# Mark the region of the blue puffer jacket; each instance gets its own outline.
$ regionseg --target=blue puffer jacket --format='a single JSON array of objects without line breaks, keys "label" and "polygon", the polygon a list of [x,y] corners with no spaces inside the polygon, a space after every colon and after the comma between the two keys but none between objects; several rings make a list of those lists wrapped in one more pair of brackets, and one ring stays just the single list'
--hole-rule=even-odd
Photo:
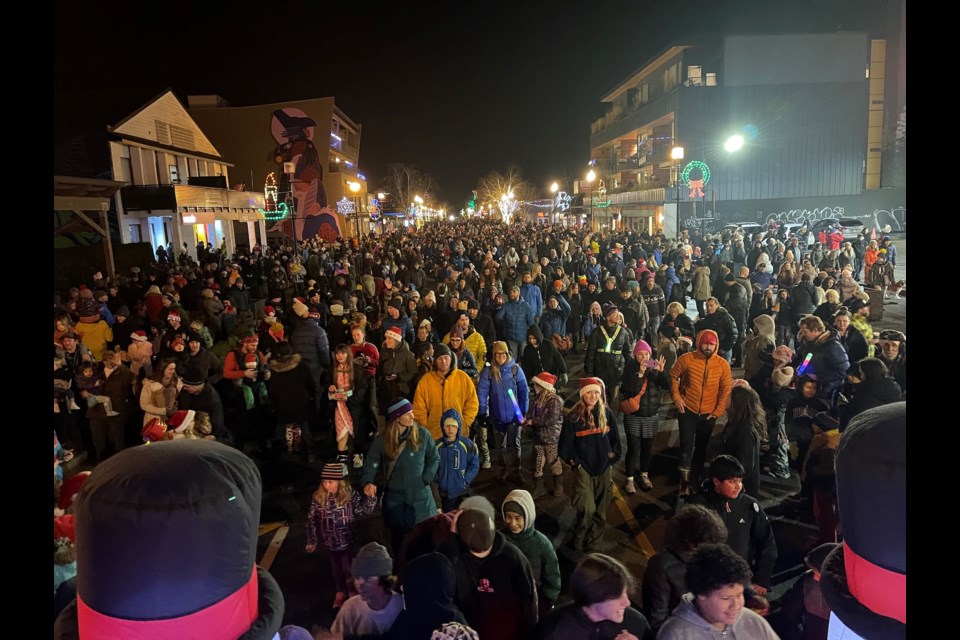
[{"label": "blue puffer jacket", "polygon": [[671,266],[667,268],[666,273],[665,283],[663,288],[667,304],[670,304],[672,289],[674,285],[679,285],[680,281],[676,274],[675,268]]},{"label": "blue puffer jacket", "polygon": [[593,265],[587,265],[585,269],[586,274],[588,282],[593,282],[599,284],[600,280],[600,266],[598,262],[597,264]]},{"label": "blue puffer jacket", "polygon": [[566,335],[566,330],[567,320],[570,314],[571,308],[568,302],[561,296],[556,296],[559,305],[557,309],[546,308],[544,311],[540,321],[539,326],[543,334],[544,339],[550,340],[554,333],[562,336]]},{"label": "blue puffer jacket", "polygon": [[520,288],[520,297],[528,303],[533,311],[535,316],[538,318],[540,317],[544,307],[543,295],[541,289],[537,286],[533,284],[523,284]]},{"label": "blue puffer jacket", "polygon": [[409,344],[413,344],[415,337],[413,326],[409,316],[401,313],[399,317],[395,320],[387,314],[382,323],[382,330],[384,333],[389,329],[396,326],[403,336],[404,340]]},{"label": "blue puffer jacket", "polygon": [[300,354],[302,361],[319,380],[323,372],[327,371],[330,367],[331,358],[329,342],[326,332],[313,319],[297,317],[293,325],[293,332],[289,340],[294,352]]},{"label": "blue puffer jacket", "polygon": [[443,437],[436,440],[437,452],[440,460],[436,475],[436,480],[441,495],[450,498],[455,498],[467,492],[470,484],[478,474],[480,464],[476,445],[469,439],[461,435],[462,429],[462,419],[457,409],[449,409],[441,415],[441,426],[445,423],[448,418],[454,418],[459,425],[456,440],[450,441]]},{"label": "blue puffer jacket", "polygon": [[513,422],[520,422],[524,418],[516,416],[516,408],[508,393],[508,389],[512,391],[522,414],[526,414],[528,407],[528,383],[521,367],[511,357],[500,369],[500,381],[493,378],[493,366],[487,365],[481,373],[478,388],[479,411],[478,416],[489,415],[498,427]]},{"label": "blue puffer jacket", "polygon": [[535,323],[535,313],[527,302],[521,298],[515,301],[511,300],[504,303],[496,316],[497,321],[502,323],[503,331],[507,340],[524,343],[526,339],[526,333],[529,326]]}]

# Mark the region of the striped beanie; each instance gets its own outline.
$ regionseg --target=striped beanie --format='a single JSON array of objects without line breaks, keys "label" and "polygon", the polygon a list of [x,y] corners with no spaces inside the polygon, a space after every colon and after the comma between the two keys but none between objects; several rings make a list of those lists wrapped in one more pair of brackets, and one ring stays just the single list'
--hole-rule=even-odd
[{"label": "striped beanie", "polygon": [[413,407],[407,399],[403,398],[398,398],[388,406],[388,418],[391,420],[395,420],[408,413],[413,411]]},{"label": "striped beanie", "polygon": [[321,476],[321,480],[334,480],[339,481],[346,477],[348,474],[347,468],[345,464],[338,462],[332,463],[325,463],[322,469]]}]

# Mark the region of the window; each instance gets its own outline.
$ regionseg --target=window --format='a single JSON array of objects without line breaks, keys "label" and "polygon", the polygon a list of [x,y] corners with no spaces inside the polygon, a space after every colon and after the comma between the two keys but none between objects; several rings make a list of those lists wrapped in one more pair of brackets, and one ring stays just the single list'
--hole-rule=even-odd
[{"label": "window", "polygon": [[688,68],[687,79],[688,77],[687,84],[690,86],[702,86],[702,67],[699,65],[690,65]]},{"label": "window", "polygon": [[131,243],[137,243],[142,242],[141,233],[141,229],[139,224],[130,224],[128,228],[129,228],[129,232],[130,238]]},{"label": "window", "polygon": [[180,184],[180,179],[179,172],[178,168],[176,164],[172,164],[168,166],[170,179],[170,184]]}]

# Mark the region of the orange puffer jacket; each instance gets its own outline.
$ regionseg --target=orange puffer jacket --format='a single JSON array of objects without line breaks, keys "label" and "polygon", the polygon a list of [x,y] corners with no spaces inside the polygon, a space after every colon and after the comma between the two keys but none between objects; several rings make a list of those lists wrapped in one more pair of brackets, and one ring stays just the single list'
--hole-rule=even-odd
[{"label": "orange puffer jacket", "polygon": [[732,375],[729,363],[717,354],[707,358],[698,351],[693,351],[679,357],[670,372],[674,403],[682,397],[687,411],[719,417],[727,410],[732,386]]}]

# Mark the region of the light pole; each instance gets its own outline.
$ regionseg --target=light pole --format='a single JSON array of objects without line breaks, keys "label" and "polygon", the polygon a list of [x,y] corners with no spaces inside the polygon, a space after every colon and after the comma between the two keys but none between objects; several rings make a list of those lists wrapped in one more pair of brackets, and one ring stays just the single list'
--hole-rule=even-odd
[{"label": "light pole", "polygon": [[674,146],[671,151],[671,158],[675,160],[676,172],[675,180],[676,194],[676,231],[678,242],[681,236],[680,221],[680,210],[679,206],[680,202],[680,162],[684,157],[684,148],[680,146]]},{"label": "light pole", "polygon": [[556,195],[559,189],[559,184],[555,181],[550,185],[550,190],[553,202],[553,206],[552,210],[554,213],[551,217],[551,223],[556,223],[556,212],[557,208],[556,201]]},{"label": "light pole", "polygon": [[359,183],[354,181],[354,182],[349,183],[349,188],[353,195],[355,206],[355,214],[357,233],[357,240],[358,248],[361,239],[360,216],[360,209],[357,195],[361,188]]},{"label": "light pole", "polygon": [[589,212],[590,226],[591,232],[594,231],[594,225],[592,195],[592,183],[596,178],[596,174],[594,170],[590,169],[586,176],[585,180],[590,187],[589,198],[590,199],[589,206]]}]

